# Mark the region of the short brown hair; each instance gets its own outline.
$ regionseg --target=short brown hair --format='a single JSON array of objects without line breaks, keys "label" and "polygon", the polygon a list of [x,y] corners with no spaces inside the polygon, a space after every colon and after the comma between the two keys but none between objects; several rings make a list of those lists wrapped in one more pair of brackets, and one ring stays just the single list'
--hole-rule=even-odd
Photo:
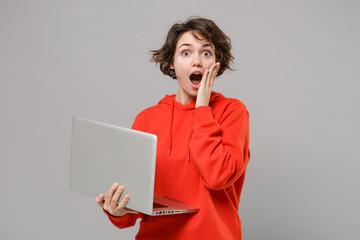
[{"label": "short brown hair", "polygon": [[176,79],[176,75],[174,69],[169,68],[173,63],[174,59],[174,55],[176,50],[176,45],[179,39],[182,34],[189,31],[193,34],[195,38],[200,39],[198,35],[203,36],[206,40],[210,42],[215,49],[215,60],[220,63],[220,68],[217,74],[218,77],[227,69],[231,70],[230,64],[234,58],[230,52],[231,48],[231,41],[229,37],[215,24],[215,22],[209,19],[198,17],[191,17],[183,23],[177,23],[172,26],[169,31],[165,42],[163,46],[158,50],[152,50],[152,61],[160,64],[160,70],[166,75],[168,75],[174,79]]}]

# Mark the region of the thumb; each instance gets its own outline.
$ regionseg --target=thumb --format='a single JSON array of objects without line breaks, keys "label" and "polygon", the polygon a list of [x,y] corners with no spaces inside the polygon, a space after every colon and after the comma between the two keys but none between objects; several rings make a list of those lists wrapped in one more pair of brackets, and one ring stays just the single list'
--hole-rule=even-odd
[{"label": "thumb", "polygon": [[95,200],[101,208],[102,206],[103,208],[104,202],[104,194],[101,194],[95,198]]}]

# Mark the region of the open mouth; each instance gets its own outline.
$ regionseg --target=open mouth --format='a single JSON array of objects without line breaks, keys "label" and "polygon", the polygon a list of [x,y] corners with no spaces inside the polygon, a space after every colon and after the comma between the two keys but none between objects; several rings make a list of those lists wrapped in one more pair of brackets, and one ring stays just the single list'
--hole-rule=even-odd
[{"label": "open mouth", "polygon": [[192,84],[197,85],[199,85],[201,81],[202,77],[203,76],[199,73],[194,73],[190,75],[190,79],[192,83]]}]

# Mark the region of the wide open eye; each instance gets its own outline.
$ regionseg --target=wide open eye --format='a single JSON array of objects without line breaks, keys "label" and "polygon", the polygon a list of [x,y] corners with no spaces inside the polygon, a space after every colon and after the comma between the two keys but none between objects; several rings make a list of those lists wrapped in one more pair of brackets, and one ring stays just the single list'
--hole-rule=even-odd
[{"label": "wide open eye", "polygon": [[185,56],[189,56],[190,54],[190,52],[186,50],[184,50],[183,52],[182,50],[182,55]]},{"label": "wide open eye", "polygon": [[212,55],[210,51],[206,50],[205,51],[204,50],[202,54],[207,57],[210,57]]}]

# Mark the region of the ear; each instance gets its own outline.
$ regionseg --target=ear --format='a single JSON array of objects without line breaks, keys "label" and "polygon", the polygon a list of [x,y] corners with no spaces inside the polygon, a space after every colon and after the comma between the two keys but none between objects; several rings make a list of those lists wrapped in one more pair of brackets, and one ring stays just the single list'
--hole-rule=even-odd
[{"label": "ear", "polygon": [[174,69],[174,65],[172,64],[171,63],[169,67],[171,68],[169,69]]}]

